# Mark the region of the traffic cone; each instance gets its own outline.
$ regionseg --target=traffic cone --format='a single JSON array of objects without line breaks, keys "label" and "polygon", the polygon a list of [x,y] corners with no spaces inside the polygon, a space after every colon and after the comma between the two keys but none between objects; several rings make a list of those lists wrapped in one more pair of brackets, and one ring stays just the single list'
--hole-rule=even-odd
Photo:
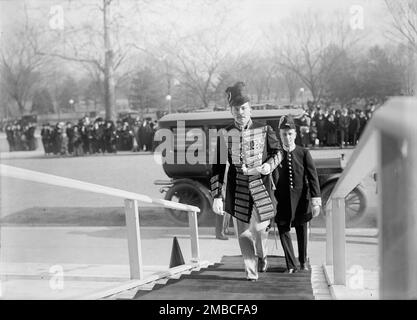
[{"label": "traffic cone", "polygon": [[184,260],[178,241],[176,237],[174,237],[173,242],[172,250],[171,255],[169,268],[172,268],[180,265],[184,265],[185,264]]}]

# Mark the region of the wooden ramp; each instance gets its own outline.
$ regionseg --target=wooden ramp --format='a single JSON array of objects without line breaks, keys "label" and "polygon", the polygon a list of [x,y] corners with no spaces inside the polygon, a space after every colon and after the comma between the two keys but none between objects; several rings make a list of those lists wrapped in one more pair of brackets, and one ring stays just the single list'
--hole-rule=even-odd
[{"label": "wooden ramp", "polygon": [[[257,300],[266,300],[301,299],[314,300],[311,278],[311,271],[302,271],[292,274],[285,273],[285,262],[284,257],[278,256],[268,256],[269,269],[267,273],[259,273],[259,280],[255,282],[246,281],[243,264],[242,256],[224,256],[220,262],[206,268],[186,274],[181,275],[178,279],[170,279],[164,283],[157,283],[151,288],[138,288],[132,298],[139,300]],[[123,297],[113,297],[119,299]]]}]

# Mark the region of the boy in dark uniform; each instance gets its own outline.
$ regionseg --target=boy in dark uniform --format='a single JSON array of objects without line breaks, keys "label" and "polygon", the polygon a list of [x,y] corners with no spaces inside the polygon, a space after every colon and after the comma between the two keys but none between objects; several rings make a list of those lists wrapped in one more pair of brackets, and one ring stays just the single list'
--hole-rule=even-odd
[{"label": "boy in dark uniform", "polygon": [[308,149],[295,145],[296,129],[293,119],[289,116],[285,116],[280,119],[279,126],[280,137],[284,151],[284,157],[273,174],[276,187],[275,194],[277,202],[277,213],[275,217],[279,232],[281,243],[284,251],[288,272],[292,273],[297,270],[291,238],[290,231],[291,227],[295,227],[297,236],[298,249],[300,266],[300,270],[307,270],[306,260],[307,258],[307,224],[314,217],[319,215],[321,206],[320,189],[319,182],[315,166],[312,158]]}]

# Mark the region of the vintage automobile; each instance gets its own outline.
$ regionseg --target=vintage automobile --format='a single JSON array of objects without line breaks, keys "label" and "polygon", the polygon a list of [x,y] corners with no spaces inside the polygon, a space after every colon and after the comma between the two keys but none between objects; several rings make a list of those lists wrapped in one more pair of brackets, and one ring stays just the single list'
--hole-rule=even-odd
[{"label": "vintage automobile", "polygon": [[[171,180],[158,180],[153,183],[162,186],[160,192],[166,194],[164,199],[194,205],[201,209],[198,219],[200,225],[211,225],[214,215],[211,211],[212,198],[209,189],[209,182],[212,171],[212,165],[208,163],[189,164],[183,154],[191,144],[195,145],[200,143],[206,160],[208,159],[213,142],[210,138],[209,130],[214,129],[218,130],[227,126],[233,121],[230,111],[218,111],[216,112],[201,112],[169,114],[159,119],[159,128],[167,130],[173,134],[173,143],[169,149],[163,152],[170,152],[175,162],[162,162],[163,170]],[[345,161],[343,153],[340,157],[320,157],[320,152],[316,148],[314,158],[319,177],[323,201],[325,202],[329,196],[343,170]],[[347,220],[348,225],[359,221],[364,214],[367,204],[365,192],[359,184],[346,198]],[[252,120],[269,124],[273,129],[277,130],[280,117],[284,115],[291,114],[297,122],[303,112],[301,109],[278,109],[274,110],[252,110]],[[175,210],[169,210],[170,217],[180,224],[188,225],[188,216]],[[183,150],[179,150],[179,146],[183,146]],[[182,161],[178,161],[181,157]]]}]

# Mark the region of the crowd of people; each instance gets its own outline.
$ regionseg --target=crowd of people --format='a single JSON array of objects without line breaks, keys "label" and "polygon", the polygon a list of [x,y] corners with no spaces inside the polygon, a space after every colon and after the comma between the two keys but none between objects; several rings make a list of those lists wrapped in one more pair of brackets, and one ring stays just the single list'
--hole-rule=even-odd
[{"label": "crowd of people", "polygon": [[44,124],[41,129],[41,139],[45,150],[45,154],[82,156],[87,154],[110,153],[115,153],[118,151],[153,151],[153,139],[156,128],[157,122],[150,119],[130,119],[117,120],[115,124],[113,121],[98,118],[92,123],[88,117],[84,117],[76,124],[69,122],[60,122],[52,126],[48,123]]},{"label": "crowd of people", "polygon": [[306,108],[304,113],[301,118],[295,119],[297,123],[297,129],[298,133],[296,143],[304,147],[315,147],[334,146],[343,147],[356,145],[367,123],[372,116],[375,109],[375,105],[369,105],[365,110],[357,109],[350,107],[345,107],[337,110],[331,107],[327,107],[323,108],[319,106]]},{"label": "crowd of people", "polygon": [[[91,122],[90,117],[83,117],[78,123],[66,122],[59,122],[54,125],[47,123],[43,124],[40,131],[42,143],[46,154],[82,156],[81,155],[101,153],[115,153],[119,151],[155,151],[154,135],[159,123],[149,118],[144,119],[128,117],[115,122],[104,120],[100,117]],[[363,109],[355,109],[351,107],[346,107],[338,109],[331,107],[314,106],[310,105],[304,108],[304,113],[300,118],[295,119],[297,127],[297,144],[304,147],[344,147],[356,145],[367,123],[375,110],[375,105],[370,105]],[[36,123],[22,123],[22,121],[14,121],[4,126],[10,151],[18,151],[37,150],[37,141],[35,135]]]},{"label": "crowd of people", "polygon": [[37,146],[37,141],[35,136],[36,124],[34,123],[28,123],[26,124],[19,121],[13,121],[15,122],[5,124],[5,128],[6,138],[8,142],[9,146],[9,151],[29,151],[36,150]]}]

